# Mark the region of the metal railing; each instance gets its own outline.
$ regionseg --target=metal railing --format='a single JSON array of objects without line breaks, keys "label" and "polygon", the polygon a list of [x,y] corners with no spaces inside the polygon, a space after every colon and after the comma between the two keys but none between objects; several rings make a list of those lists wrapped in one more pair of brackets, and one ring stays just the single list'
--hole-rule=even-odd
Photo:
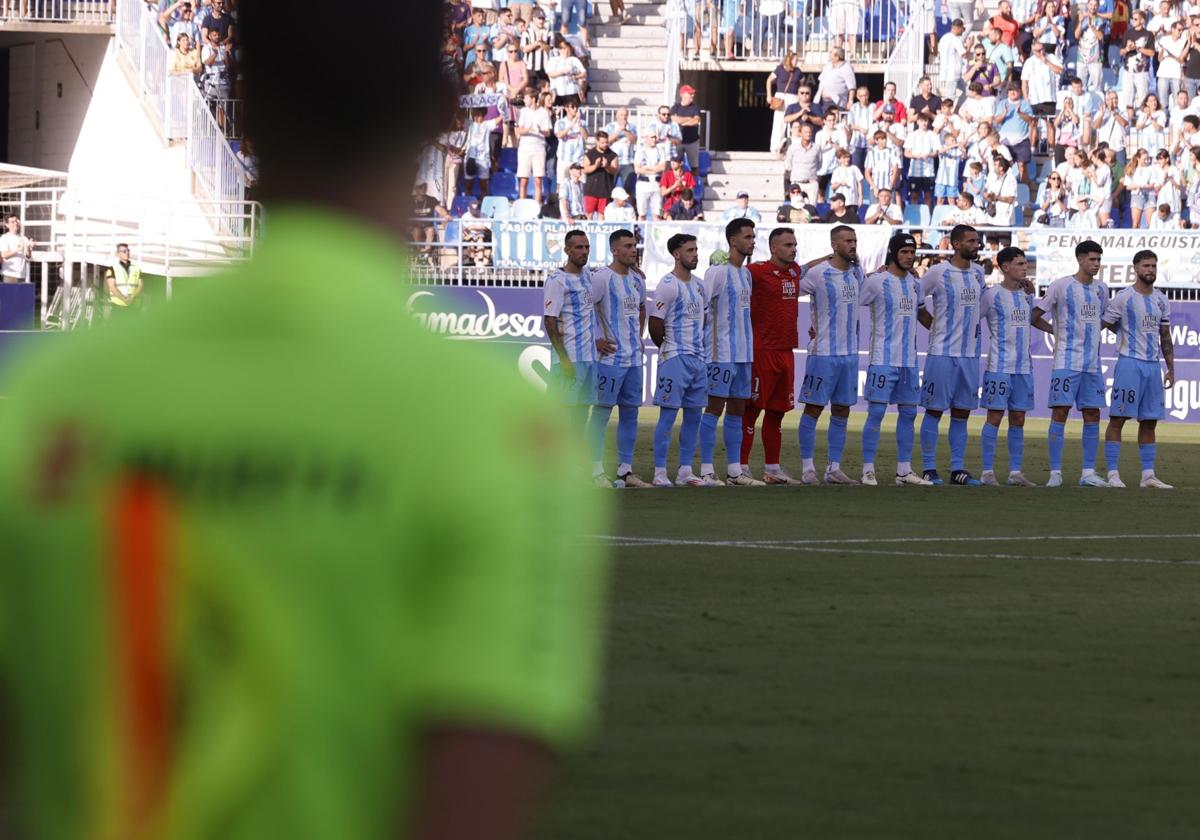
[{"label": "metal railing", "polygon": [[[727,59],[777,61],[788,51],[797,53],[805,63],[811,63],[810,53],[825,53],[834,45],[844,45],[847,60],[855,64],[883,64],[889,59],[894,45],[912,16],[918,0],[830,0],[826,3],[813,0],[742,0],[737,14],[724,18],[722,4],[698,3],[696,19],[683,18],[684,3],[670,3],[677,20],[667,21],[674,43],[681,33],[686,40],[682,60],[695,55],[695,31],[698,26],[701,32],[701,60],[722,60]],[[709,49],[713,40],[718,47],[714,54]]]},{"label": "metal railing", "polygon": [[[594,135],[596,131],[604,128],[610,123],[615,121],[616,113],[619,107],[588,105],[581,109],[581,118],[590,135]],[[633,125],[639,138],[643,137],[646,131],[653,128],[658,122],[657,107],[653,108],[629,108],[629,123]],[[701,110],[700,143],[702,149],[710,149],[711,111]]]},{"label": "metal railing", "polygon": [[896,83],[898,99],[902,102],[908,102],[916,90],[918,81],[924,74],[924,54],[925,46],[924,15],[918,13],[909,17],[901,27],[902,31],[885,64],[885,82]]},{"label": "metal railing", "polygon": [[95,25],[105,25],[113,23],[114,19],[113,7],[116,0],[1,0],[0,5],[0,20],[13,23],[69,23]]},{"label": "metal railing", "polygon": [[218,235],[235,236],[240,235],[240,223],[233,221],[247,212],[239,206],[245,203],[243,170],[222,129],[222,123],[188,75],[169,75],[170,53],[157,18],[143,3],[127,0],[121,3],[116,23],[116,41],[118,52],[132,73],[139,95],[157,122],[159,130],[167,140],[183,140],[186,144],[186,160],[194,181],[194,192],[212,217]]},{"label": "metal railing", "polygon": [[235,98],[210,100],[210,107],[225,137],[230,141],[244,139],[243,120],[243,101]]}]

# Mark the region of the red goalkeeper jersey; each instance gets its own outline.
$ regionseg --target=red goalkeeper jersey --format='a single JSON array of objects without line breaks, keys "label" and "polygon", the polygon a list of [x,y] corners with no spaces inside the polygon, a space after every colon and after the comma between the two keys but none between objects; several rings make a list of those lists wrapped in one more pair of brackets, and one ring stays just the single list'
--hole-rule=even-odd
[{"label": "red goalkeeper jersey", "polygon": [[770,260],[762,262],[752,263],[748,266],[752,277],[751,314],[754,348],[759,349],[792,350],[798,346],[798,305],[799,283],[803,270],[794,262],[782,269]]}]

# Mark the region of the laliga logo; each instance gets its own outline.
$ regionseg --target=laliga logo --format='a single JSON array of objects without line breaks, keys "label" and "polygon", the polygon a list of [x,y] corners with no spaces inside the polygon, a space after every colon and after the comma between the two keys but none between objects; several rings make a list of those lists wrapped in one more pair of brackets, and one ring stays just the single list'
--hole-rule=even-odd
[{"label": "laliga logo", "polygon": [[488,294],[480,290],[476,290],[484,302],[487,311],[481,314],[438,311],[430,312],[415,312],[412,307],[418,299],[436,296],[431,291],[415,291],[407,300],[406,309],[420,324],[430,331],[457,340],[485,340],[512,337],[532,339],[544,338],[541,316],[537,314],[529,315],[514,313],[497,313],[495,304]]}]

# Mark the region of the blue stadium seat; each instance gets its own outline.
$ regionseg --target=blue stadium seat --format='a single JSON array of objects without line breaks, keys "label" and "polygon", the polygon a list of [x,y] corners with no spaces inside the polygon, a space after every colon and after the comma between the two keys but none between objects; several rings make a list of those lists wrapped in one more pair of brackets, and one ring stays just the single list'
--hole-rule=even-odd
[{"label": "blue stadium seat", "polygon": [[1024,183],[1018,183],[1016,197],[1018,207],[1023,207],[1027,206],[1031,203],[1031,199],[1029,187]]},{"label": "blue stadium seat", "polygon": [[944,225],[946,219],[956,208],[954,204],[936,205],[931,216],[930,226],[937,227]]},{"label": "blue stadium seat", "polygon": [[869,205],[864,204],[859,206],[858,211],[858,217],[860,223],[865,223],[866,213]]},{"label": "blue stadium seat", "polygon": [[510,203],[508,197],[497,195],[490,195],[483,198],[480,210],[481,215],[496,219],[506,219],[509,214]]},{"label": "blue stadium seat", "polygon": [[700,203],[703,199],[705,189],[703,180],[697,177],[693,190],[694,198],[697,203]]},{"label": "blue stadium seat", "polygon": [[517,149],[513,148],[502,148],[499,157],[499,166],[501,171],[511,173],[515,173],[517,168]]},{"label": "blue stadium seat", "polygon": [[497,171],[491,178],[489,191],[492,196],[503,196],[511,201],[517,198],[517,184],[515,175],[511,172]]},{"label": "blue stadium seat", "polygon": [[709,173],[711,169],[711,154],[705,150],[701,150],[699,153],[699,168],[698,177],[706,177]]},{"label": "blue stadium seat", "polygon": [[909,204],[905,206],[903,215],[905,226],[925,227],[929,226],[931,220],[929,206],[923,204]]},{"label": "blue stadium seat", "polygon": [[466,210],[473,197],[465,194],[460,194],[454,198],[450,208],[451,214],[456,217],[461,216]]},{"label": "blue stadium seat", "polygon": [[816,209],[818,217],[822,217],[829,212],[830,207],[828,203],[821,202],[816,205]]},{"label": "blue stadium seat", "polygon": [[456,219],[450,221],[445,224],[443,233],[441,239],[442,242],[455,242],[459,239],[460,227],[460,222]]}]

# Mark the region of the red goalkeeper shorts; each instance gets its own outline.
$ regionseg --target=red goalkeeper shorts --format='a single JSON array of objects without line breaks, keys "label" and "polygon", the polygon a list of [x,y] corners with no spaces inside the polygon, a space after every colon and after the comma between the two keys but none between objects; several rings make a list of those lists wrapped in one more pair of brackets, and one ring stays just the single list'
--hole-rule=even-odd
[{"label": "red goalkeeper shorts", "polygon": [[794,406],[794,353],[790,350],[755,349],[752,373],[751,402],[761,410],[784,412],[790,411]]}]

